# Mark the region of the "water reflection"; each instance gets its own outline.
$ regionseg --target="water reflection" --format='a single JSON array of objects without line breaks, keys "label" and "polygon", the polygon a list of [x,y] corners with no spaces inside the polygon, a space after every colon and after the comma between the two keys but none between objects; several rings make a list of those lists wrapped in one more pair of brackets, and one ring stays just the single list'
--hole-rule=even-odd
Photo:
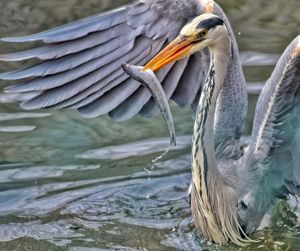
[{"label": "water reflection", "polygon": [[[113,123],[107,117],[88,120],[81,118],[76,112],[64,111],[52,111],[32,113],[22,112],[14,102],[29,98],[18,95],[0,94],[0,101],[0,229],[0,250],[69,250],[73,251],[116,250],[217,250],[221,248],[202,243],[191,222],[191,215],[186,193],[191,178],[190,171],[190,151],[189,147],[193,123],[191,112],[187,109],[182,110],[173,106],[173,110],[179,146],[152,170],[150,161],[168,145],[168,133],[160,116],[150,120],[139,117],[122,124]],[[261,88],[261,84],[269,75],[278,57],[286,46],[299,32],[300,17],[298,0],[283,1],[279,0],[267,1],[223,1],[219,1],[225,8],[234,27],[242,53],[242,60],[248,81],[257,83],[248,87],[256,94]],[[12,0],[0,2],[0,36],[27,34],[45,29],[131,1],[79,0],[54,0],[50,1]],[[268,231],[256,233],[260,241],[242,250],[299,250],[299,228],[275,229]],[[250,96],[249,120],[246,130],[247,135],[251,130],[253,109],[256,96]],[[1,53],[27,47],[21,44],[13,45],[2,43],[0,49]],[[0,64],[0,72],[17,68],[18,64]],[[241,250],[230,245],[229,250]],[[8,83],[4,82],[0,86],[4,86]]]}]

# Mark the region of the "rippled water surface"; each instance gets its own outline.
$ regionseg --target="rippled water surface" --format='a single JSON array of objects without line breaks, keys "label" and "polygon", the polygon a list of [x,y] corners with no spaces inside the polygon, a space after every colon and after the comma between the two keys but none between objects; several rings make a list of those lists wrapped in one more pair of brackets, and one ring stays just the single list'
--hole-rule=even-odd
[{"label": "rippled water surface", "polygon": [[[190,179],[190,146],[193,121],[189,109],[182,110],[174,106],[173,112],[179,143],[177,148],[155,167],[151,166],[151,161],[168,143],[168,135],[162,118],[158,116],[150,120],[138,117],[122,124],[115,123],[105,117],[88,120],[82,118],[74,111],[50,111],[24,112],[12,101],[23,99],[18,96],[0,94],[0,250],[59,250],[82,251],[115,250],[215,250],[221,248],[202,243],[191,222],[191,215],[186,196],[186,192]],[[271,72],[278,57],[291,40],[300,32],[300,9],[299,0],[258,0],[224,1],[219,2],[224,7],[233,25],[240,46],[247,82],[258,84],[249,89],[256,94],[258,85],[264,82]],[[0,36],[27,34],[54,26],[130,2],[118,0],[111,1],[105,0],[1,0],[0,5]],[[275,227],[269,230],[258,232],[255,237],[259,242],[245,248],[231,246],[225,250],[300,250],[300,230],[296,228],[283,228]],[[250,134],[255,95],[250,95],[249,119],[245,133]],[[0,43],[0,52],[13,51],[24,46]],[[1,72],[13,69],[21,64],[8,64],[0,63]],[[9,84],[1,81],[1,87]]]}]

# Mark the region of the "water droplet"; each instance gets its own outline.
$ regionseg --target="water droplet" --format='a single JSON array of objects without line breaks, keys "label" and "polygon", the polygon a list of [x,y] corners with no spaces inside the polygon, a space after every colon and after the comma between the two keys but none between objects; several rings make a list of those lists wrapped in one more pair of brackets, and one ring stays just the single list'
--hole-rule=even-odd
[{"label": "water droplet", "polygon": [[168,154],[172,147],[171,143],[166,150],[158,157],[152,160],[152,164],[156,164],[155,163],[161,160]]},{"label": "water droplet", "polygon": [[243,34],[240,32],[238,32],[238,36],[241,36]]}]

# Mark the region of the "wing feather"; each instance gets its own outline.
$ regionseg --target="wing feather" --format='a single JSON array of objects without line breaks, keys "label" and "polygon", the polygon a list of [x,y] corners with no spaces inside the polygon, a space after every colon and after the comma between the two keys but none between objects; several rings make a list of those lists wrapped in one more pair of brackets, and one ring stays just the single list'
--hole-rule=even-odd
[{"label": "wing feather", "polygon": [[[87,88],[98,82],[103,86],[105,85],[105,82],[100,81],[105,77],[111,74],[112,70],[116,70],[119,68],[115,62],[113,69],[110,63],[106,63],[113,58],[110,54],[108,57],[104,57],[99,60],[93,61],[92,60],[93,64],[90,63],[81,70],[79,68],[72,70],[79,75],[83,75],[83,77],[77,78],[73,81],[73,80],[58,86],[58,82],[50,82],[52,88],[45,91],[41,94],[31,100],[25,102],[21,105],[25,109],[36,109],[44,107],[50,107],[70,98],[85,90]],[[138,56],[141,52],[145,52],[144,46],[150,45],[151,42],[148,38],[148,45],[146,42],[137,44],[139,46],[129,46],[134,49],[131,53],[127,54],[123,50],[124,56],[115,60],[121,64],[124,60],[129,61],[133,58]],[[119,51],[114,51],[117,56]],[[34,86],[39,86],[36,82]],[[74,77],[74,74],[71,74],[72,78]],[[56,85],[54,89],[53,87],[54,83]],[[68,76],[71,72],[67,72]],[[45,80],[45,78],[40,80],[41,81]]]},{"label": "wing feather", "polygon": [[91,118],[100,116],[105,114],[112,110],[117,106],[121,104],[127,98],[132,95],[134,91],[135,91],[139,88],[140,84],[140,83],[134,80],[130,79],[127,79],[119,85],[114,88],[109,92],[108,92],[99,98],[89,104],[82,107],[78,109],[81,114],[85,117]]},{"label": "wing feather", "polygon": [[[202,54],[195,54],[197,55],[192,55],[189,59],[188,65],[182,75],[178,85],[175,92],[172,96],[172,98],[175,102],[181,106],[184,106],[191,105],[195,98],[201,85],[197,84],[202,81],[201,80],[205,79],[208,68],[208,67],[203,66],[200,70],[199,67],[199,63],[201,66],[202,58]],[[207,49],[206,51],[202,53],[207,53]]]},{"label": "wing feather", "polygon": [[118,69],[106,77],[88,87],[84,90],[73,96],[53,106],[57,109],[66,108],[77,109],[81,102],[87,99],[92,95],[96,93],[97,93],[101,96],[103,93],[103,87],[113,82],[115,83],[119,83],[123,82],[126,78],[127,77],[121,74],[123,73],[122,69]]},{"label": "wing feather", "polygon": [[[254,153],[259,155],[263,153],[266,157],[272,147],[273,140],[278,136],[283,137],[272,132],[276,127],[289,122],[289,114],[293,108],[298,108],[295,106],[298,99],[298,91],[300,84],[300,56],[295,53],[296,49],[300,46],[300,36],[298,36],[288,47],[278,62],[276,67],[271,77],[267,82],[260,96],[257,104],[255,117],[253,127],[252,137],[254,141],[253,147]],[[292,132],[285,132],[285,134],[289,134]]]},{"label": "wing feather", "polygon": [[[134,40],[127,35],[125,35],[114,39],[109,43],[102,45],[97,46],[93,48],[85,50],[85,51],[79,54],[73,54],[54,60],[50,60],[36,66],[23,70],[6,73],[1,76],[2,79],[11,80],[17,80],[32,77],[40,77],[52,75],[64,72],[68,70],[72,70],[79,66],[92,61],[103,61],[103,58],[111,58],[112,62],[116,58],[118,53],[122,56],[123,55],[131,50],[134,44]],[[12,86],[6,90],[12,90],[17,86]],[[120,39],[122,39],[123,45],[119,46]],[[20,91],[18,88],[13,91]],[[31,91],[25,89],[24,91]],[[22,86],[26,86],[24,83]],[[43,88],[42,86],[39,88]]]},{"label": "wing feather", "polygon": [[53,59],[59,58],[70,54],[78,52],[101,45],[108,42],[115,38],[119,37],[123,40],[126,33],[127,37],[133,37],[137,35],[137,32],[132,30],[126,23],[122,23],[122,24],[112,27],[109,29],[99,32],[95,32],[81,38],[60,43],[57,43],[53,45],[49,45],[37,48],[9,54],[4,54],[0,56],[0,61],[20,61],[35,58],[42,60]]},{"label": "wing feather", "polygon": [[16,43],[23,42],[42,41],[47,44],[56,43],[72,40],[85,36],[90,33],[97,31],[104,30],[108,29],[118,24],[124,23],[127,18],[127,7],[121,7],[121,8],[91,16],[65,25],[42,32],[27,36],[20,37],[16,37],[2,38],[1,40],[5,42],[12,42]]},{"label": "wing feather", "polygon": [[[57,74],[48,75],[44,77],[31,80],[27,82],[22,83],[10,86],[5,90],[8,92],[26,92],[42,90],[45,91],[56,87],[63,86],[68,83],[74,80],[78,80],[82,77],[90,73],[94,74],[100,71],[103,75],[99,74],[99,77],[104,77],[119,67],[118,65],[122,63],[124,59],[128,59],[130,56],[129,52],[133,49],[138,50],[134,48],[134,41],[132,41],[120,47],[116,50],[109,53],[100,58],[97,58],[64,72]],[[143,52],[140,48],[139,52]],[[132,56],[137,54],[133,54]],[[104,70],[102,69],[104,66]]]},{"label": "wing feather", "polygon": [[296,186],[300,186],[299,165],[299,157],[300,146],[299,142],[300,136],[300,120],[299,116],[300,108],[300,35],[288,46],[278,62],[274,71],[264,87],[257,104],[252,134],[252,142],[245,156],[245,160],[246,166],[244,167],[250,175],[246,175],[260,184],[260,188],[267,194],[278,194],[283,185],[287,182]]},{"label": "wing feather", "polygon": [[[167,97],[167,98],[171,98],[171,97],[176,89],[177,85],[177,84],[180,80],[183,73],[188,64],[188,60],[187,58],[185,59],[180,61],[175,64],[172,70],[168,74],[164,80],[162,84]],[[145,117],[151,117],[159,111],[154,99],[152,97],[143,108],[140,112],[141,115]]]},{"label": "wing feather", "polygon": [[[143,107],[150,99],[151,98],[151,94],[147,89],[142,86],[140,86],[138,90],[134,93],[127,99],[112,111],[109,113],[110,117],[116,120],[120,121],[124,121],[129,119],[139,112]],[[162,82],[172,67],[172,65],[169,65],[165,67],[165,68],[158,72],[157,77],[160,82]]]}]

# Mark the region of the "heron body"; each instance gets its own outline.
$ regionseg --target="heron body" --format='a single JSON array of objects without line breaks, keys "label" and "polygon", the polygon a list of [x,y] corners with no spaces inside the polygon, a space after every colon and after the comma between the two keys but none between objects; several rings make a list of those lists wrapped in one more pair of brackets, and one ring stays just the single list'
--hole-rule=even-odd
[{"label": "heron body", "polygon": [[[219,243],[225,243],[230,239],[239,244],[239,227],[236,210],[236,195],[232,185],[223,176],[217,166],[217,161],[214,154],[213,135],[213,129],[215,108],[217,99],[221,86],[214,78],[214,63],[211,64],[208,75],[207,80],[203,87],[194,126],[194,134],[192,152],[192,174],[193,178],[191,196],[191,202],[192,210],[196,225],[207,239],[215,241]],[[215,57],[212,61],[218,62],[219,58]]]},{"label": "heron body", "polygon": [[[192,210],[195,221],[197,227],[207,239],[214,240],[219,243],[226,243],[229,238],[239,244],[239,228],[235,204],[236,196],[234,189],[223,176],[217,166],[217,162],[215,155],[213,129],[217,99],[225,78],[225,70],[228,66],[230,55],[230,42],[228,33],[225,29],[223,32],[224,36],[221,43],[216,43],[210,46],[211,56],[211,64],[201,94],[195,120],[192,149],[192,166],[193,186],[191,194],[191,200]],[[223,26],[223,22],[220,18],[211,16],[208,18],[203,14],[204,22],[200,21],[197,28],[206,30],[214,28],[218,26]],[[224,49],[219,48],[220,46]],[[211,22],[206,21],[211,20]]]},{"label": "heron body", "polygon": [[230,25],[221,8],[212,1],[190,0],[152,0],[144,1],[140,0],[129,6],[44,32],[24,37],[1,39],[8,42],[26,42],[39,40],[44,42],[44,46],[25,51],[0,56],[2,61],[15,61],[39,57],[43,62],[29,68],[2,74],[0,78],[13,80],[27,79],[23,82],[9,87],[5,91],[12,92],[36,92],[36,96],[22,103],[24,109],[50,108],[68,108],[77,109],[85,117],[94,117],[108,113],[112,118],[120,121],[128,119],[138,113],[148,117],[156,113],[155,103],[147,89],[123,73],[121,63],[145,65],[144,69],[149,69],[155,71],[167,97],[173,99],[180,105],[190,105],[196,109],[192,150],[192,182],[191,205],[196,227],[206,239],[221,244],[225,244],[231,241],[237,244],[243,244],[242,233],[250,234],[257,228],[262,218],[277,198],[291,194],[299,194],[300,178],[300,169],[297,162],[300,147],[296,135],[300,127],[300,120],[298,119],[300,86],[300,35],[291,43],[283,54],[261,94],[257,105],[251,141],[246,150],[242,150],[240,140],[245,122],[247,107],[246,85],[239,58],[237,45]]}]

